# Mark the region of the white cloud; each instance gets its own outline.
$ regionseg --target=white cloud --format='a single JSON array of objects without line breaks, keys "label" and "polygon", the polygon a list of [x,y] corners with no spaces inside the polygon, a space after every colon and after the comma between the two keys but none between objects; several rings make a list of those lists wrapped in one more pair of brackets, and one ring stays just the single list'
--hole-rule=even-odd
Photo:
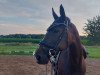
[{"label": "white cloud", "polygon": [[19,25],[21,26],[14,24],[0,24],[0,34],[10,34],[19,33],[23,33],[28,34],[35,33],[34,30],[34,29],[31,25],[29,26]]},{"label": "white cloud", "polygon": [[82,31],[84,24],[85,26],[84,22],[85,24],[88,18],[91,18],[99,14],[100,12],[100,0],[74,0],[76,1],[70,0],[0,0],[0,24],[1,22],[0,29],[0,34],[17,33],[45,33],[46,28],[51,24],[53,20],[52,15],[51,8],[54,7],[54,8],[58,15],[59,15],[59,7],[61,3],[63,4],[66,12],[66,15],[71,18],[72,22],[75,24],[78,29],[80,34],[82,34],[83,30]]}]

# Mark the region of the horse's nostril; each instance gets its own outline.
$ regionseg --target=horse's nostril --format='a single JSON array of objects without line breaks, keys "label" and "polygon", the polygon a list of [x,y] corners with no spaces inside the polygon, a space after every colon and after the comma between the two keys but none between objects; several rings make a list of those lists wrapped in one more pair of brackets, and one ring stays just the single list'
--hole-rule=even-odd
[{"label": "horse's nostril", "polygon": [[41,56],[39,55],[36,56],[37,60],[40,60]]}]

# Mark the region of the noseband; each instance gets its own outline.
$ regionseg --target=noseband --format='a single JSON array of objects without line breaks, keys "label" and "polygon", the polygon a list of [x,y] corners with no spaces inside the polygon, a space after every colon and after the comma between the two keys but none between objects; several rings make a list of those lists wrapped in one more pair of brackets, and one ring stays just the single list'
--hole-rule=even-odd
[{"label": "noseband", "polygon": [[[58,50],[58,45],[59,45],[64,35],[65,31],[69,32],[68,31],[68,26],[70,22],[68,21],[65,22],[64,20],[64,23],[52,23],[55,25],[50,28],[52,28],[56,26],[63,25],[65,26],[65,28],[63,32],[62,32],[57,40],[57,41],[54,47],[51,46],[46,43],[47,42],[41,41],[39,45],[41,45],[48,48],[49,50],[50,61],[52,65],[52,69],[53,69],[52,75],[57,75],[57,65],[59,58],[59,57],[61,53],[61,51],[64,51],[59,49]],[[68,38],[67,40],[67,51],[68,49],[69,45],[68,42]],[[68,32],[67,34],[67,39],[68,37]]]}]

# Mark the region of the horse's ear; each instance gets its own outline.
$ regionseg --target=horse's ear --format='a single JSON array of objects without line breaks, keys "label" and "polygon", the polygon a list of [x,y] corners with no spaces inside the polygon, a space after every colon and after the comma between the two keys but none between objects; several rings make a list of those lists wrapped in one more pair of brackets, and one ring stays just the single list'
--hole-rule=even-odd
[{"label": "horse's ear", "polygon": [[61,3],[60,8],[60,13],[61,17],[65,18],[66,17],[64,9]]},{"label": "horse's ear", "polygon": [[58,16],[55,12],[53,8],[52,9],[52,14],[55,20],[58,19]]}]

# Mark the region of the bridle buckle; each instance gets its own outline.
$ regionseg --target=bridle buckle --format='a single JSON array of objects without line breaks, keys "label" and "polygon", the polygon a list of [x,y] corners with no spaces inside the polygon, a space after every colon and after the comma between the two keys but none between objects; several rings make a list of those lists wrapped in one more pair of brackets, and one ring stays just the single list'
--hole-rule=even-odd
[{"label": "bridle buckle", "polygon": [[54,49],[50,49],[49,52],[50,57],[50,61],[52,64],[54,66],[56,62],[55,54],[55,50]]},{"label": "bridle buckle", "polygon": [[50,49],[49,52],[49,53],[50,56],[54,56],[55,54],[55,50],[54,49]]}]

